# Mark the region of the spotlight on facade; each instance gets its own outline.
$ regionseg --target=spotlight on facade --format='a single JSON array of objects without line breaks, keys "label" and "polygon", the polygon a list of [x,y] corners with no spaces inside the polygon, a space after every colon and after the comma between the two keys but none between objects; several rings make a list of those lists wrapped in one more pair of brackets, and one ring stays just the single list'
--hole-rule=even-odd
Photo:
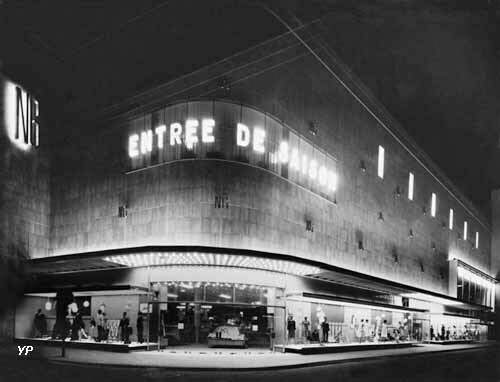
[{"label": "spotlight on facade", "polygon": [[316,136],[318,134],[317,125],[315,122],[310,122],[309,125],[309,133],[314,136]]},{"label": "spotlight on facade", "polygon": [[314,227],[312,221],[313,220],[306,220],[306,231],[314,232]]},{"label": "spotlight on facade", "polygon": [[364,247],[363,242],[364,241],[360,240],[358,242],[358,249],[360,250],[364,250]]},{"label": "spotlight on facade", "polygon": [[366,166],[364,160],[361,160],[360,163],[360,168],[362,172],[366,172]]}]

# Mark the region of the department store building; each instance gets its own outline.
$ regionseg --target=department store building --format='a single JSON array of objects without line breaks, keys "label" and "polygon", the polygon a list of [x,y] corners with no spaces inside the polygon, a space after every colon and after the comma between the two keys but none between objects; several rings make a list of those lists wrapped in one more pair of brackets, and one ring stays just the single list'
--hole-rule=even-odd
[{"label": "department store building", "polygon": [[[494,336],[495,275],[491,258],[491,224],[431,161],[354,75],[324,45],[316,49],[337,77],[333,76],[291,36],[286,34],[107,108],[98,122],[72,133],[62,146],[55,148],[43,139],[50,127],[38,123],[44,106],[21,85],[2,76],[1,166],[3,177],[1,196],[7,212],[2,221],[3,251],[19,248],[26,254],[33,280],[11,319],[12,335],[18,339],[33,338],[33,315],[41,308],[48,326],[43,338],[60,338],[65,322],[80,312],[87,331],[98,310],[106,313],[109,329],[108,343],[120,342],[116,326],[125,311],[130,319],[132,345],[138,341],[135,325],[139,312],[144,319],[145,344],[218,346],[222,329],[239,328],[226,339],[250,347],[314,344],[320,340],[335,344],[447,341],[483,341]],[[328,321],[330,330],[324,339],[322,323]]]}]

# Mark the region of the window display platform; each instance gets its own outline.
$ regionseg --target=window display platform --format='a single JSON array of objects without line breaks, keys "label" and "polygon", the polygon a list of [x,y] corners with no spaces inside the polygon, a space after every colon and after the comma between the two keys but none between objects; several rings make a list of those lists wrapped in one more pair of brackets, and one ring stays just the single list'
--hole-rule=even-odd
[{"label": "window display platform", "polygon": [[476,342],[478,342],[471,339],[458,339],[454,340],[436,340],[428,341],[425,343],[434,344],[446,345],[465,344],[471,344]]},{"label": "window display platform", "polygon": [[[98,350],[123,353],[127,353],[133,351],[141,351],[148,350],[148,344],[146,343],[133,342],[130,344],[125,344],[122,342],[99,342],[84,340],[78,340],[70,341],[69,338],[65,341],[65,348],[74,348],[92,350]],[[34,346],[39,345],[62,347],[62,340],[58,339],[52,339],[48,337],[46,338],[16,338],[15,343],[22,345],[30,345]],[[158,343],[149,343],[149,350],[158,350]],[[166,346],[162,346],[163,349]]]},{"label": "window display platform", "polygon": [[[403,342],[387,341],[388,342],[356,343],[330,343],[320,344],[316,343],[312,344],[293,344],[285,345],[284,348],[285,352],[304,354],[341,353],[345,352],[369,350],[386,349],[395,349],[415,346],[419,343],[416,341],[407,341]],[[282,351],[284,347],[280,346],[276,346],[276,351]]]}]

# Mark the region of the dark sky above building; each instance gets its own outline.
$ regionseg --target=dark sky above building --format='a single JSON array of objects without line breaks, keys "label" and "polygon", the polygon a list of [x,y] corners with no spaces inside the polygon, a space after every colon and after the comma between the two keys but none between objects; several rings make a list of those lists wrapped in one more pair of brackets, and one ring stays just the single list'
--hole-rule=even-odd
[{"label": "dark sky above building", "polygon": [[[500,187],[499,121],[500,117],[500,3],[490,0],[458,1],[422,0],[275,0],[265,2],[289,18],[295,16],[303,22],[320,19],[324,38],[338,55],[363,81],[417,142],[445,172],[485,213],[489,215],[489,193],[492,188]],[[46,111],[47,124],[53,132],[78,126],[78,120],[87,120],[101,109],[138,92],[163,83],[285,32],[285,28],[255,0],[147,0],[143,1],[121,0],[30,0],[0,0],[0,52],[1,70],[39,95]]]}]

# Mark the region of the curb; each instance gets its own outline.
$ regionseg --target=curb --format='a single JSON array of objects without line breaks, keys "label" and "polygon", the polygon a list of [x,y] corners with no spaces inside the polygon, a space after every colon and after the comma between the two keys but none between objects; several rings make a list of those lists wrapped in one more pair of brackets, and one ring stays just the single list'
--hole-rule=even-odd
[{"label": "curb", "polygon": [[189,371],[193,372],[204,371],[231,372],[239,371],[243,372],[277,370],[315,367],[338,364],[342,364],[366,361],[379,361],[397,358],[404,359],[404,358],[421,357],[430,355],[456,352],[482,350],[490,348],[498,348],[500,344],[489,344],[491,345],[478,346],[471,348],[449,349],[445,349],[426,352],[410,354],[397,354],[377,356],[360,357],[354,358],[335,360],[329,360],[313,362],[295,364],[255,367],[230,368],[226,367],[185,367],[145,365],[122,364],[102,363],[94,363],[82,361],[77,361],[63,360],[59,358],[48,358],[49,363],[57,365],[68,365],[86,367],[90,366],[100,368],[104,367],[121,368],[154,369],[159,369],[173,371]]}]

